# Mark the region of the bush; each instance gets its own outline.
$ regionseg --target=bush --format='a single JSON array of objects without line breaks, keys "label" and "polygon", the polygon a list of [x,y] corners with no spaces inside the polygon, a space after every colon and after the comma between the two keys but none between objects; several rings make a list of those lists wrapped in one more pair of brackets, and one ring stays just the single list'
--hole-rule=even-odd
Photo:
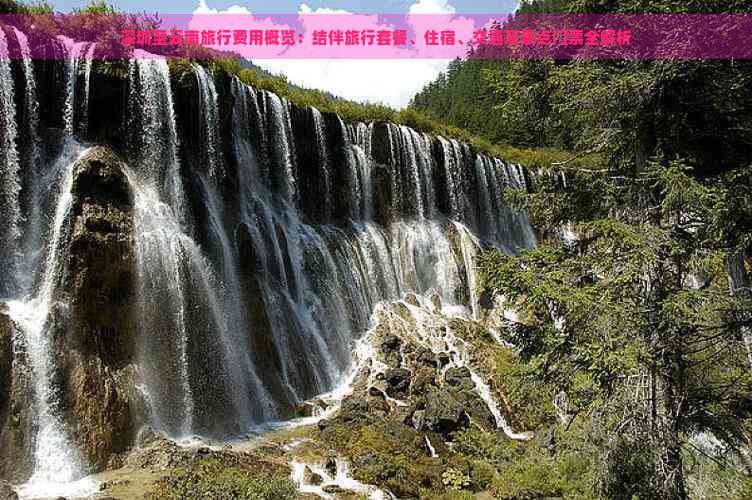
[{"label": "bush", "polygon": [[570,431],[558,430],[555,447],[551,448],[537,440],[523,442],[500,438],[495,434],[472,428],[456,433],[454,451],[458,455],[470,459],[472,464],[471,479],[480,488],[491,489],[496,498],[511,499],[556,496],[583,498],[596,498],[593,492],[594,480],[593,462],[598,452],[587,441],[586,433],[583,427],[574,425]]}]

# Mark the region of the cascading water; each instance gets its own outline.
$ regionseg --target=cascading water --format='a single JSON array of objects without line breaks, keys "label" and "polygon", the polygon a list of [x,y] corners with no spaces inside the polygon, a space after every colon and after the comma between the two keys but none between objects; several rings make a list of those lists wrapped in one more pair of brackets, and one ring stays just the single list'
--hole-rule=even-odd
[{"label": "cascading water", "polygon": [[225,295],[224,299],[225,323],[220,331],[220,335],[225,357],[225,364],[229,371],[232,400],[236,407],[238,423],[266,420],[273,415],[272,405],[270,398],[257,374],[250,355],[250,348],[245,333],[250,329],[241,301],[242,291],[237,274],[238,264],[234,249],[224,228],[223,222],[226,218],[220,206],[215,187],[210,184],[210,180],[204,180],[203,184],[212,233],[215,241],[219,242],[222,259],[222,269]]},{"label": "cascading water", "polygon": [[285,201],[294,202],[297,195],[297,185],[294,170],[294,154],[291,146],[292,142],[289,109],[286,101],[274,94],[268,93],[262,93],[270,109],[269,115],[269,132],[268,137],[270,137],[274,168],[272,172],[272,189],[280,193]]},{"label": "cascading water", "polygon": [[475,159],[475,173],[477,181],[480,205],[480,233],[490,240],[493,244],[511,252],[517,251],[516,246],[531,248],[536,245],[536,238],[526,212],[514,209],[504,202],[504,190],[508,188],[523,191],[527,189],[526,182],[519,166],[507,165],[497,159],[479,155]]},{"label": "cascading water", "polygon": [[319,162],[317,174],[321,175],[322,188],[324,195],[322,200],[318,201],[323,204],[323,220],[330,220],[333,209],[333,184],[330,160],[325,133],[323,118],[320,112],[315,108],[310,108],[314,127],[313,131],[316,144],[316,148],[319,154]]},{"label": "cascading water", "polygon": [[[128,129],[144,131],[140,134],[133,134],[128,145],[139,175],[150,183],[172,208],[180,221],[187,224],[187,211],[178,155],[178,139],[171,87],[169,77],[169,69],[165,61],[140,58],[131,60],[129,68],[129,94]],[[136,57],[142,56],[137,52]]]},{"label": "cascading water", "polygon": [[[29,375],[32,406],[29,441],[34,449],[28,450],[32,468],[28,481],[18,488],[21,496],[36,497],[88,494],[96,489],[95,481],[83,478],[88,468],[68,434],[57,372],[54,332],[59,325],[53,311],[64,308],[56,294],[64,262],[62,252],[68,232],[73,166],[82,149],[75,140],[66,135],[55,161],[43,165],[39,127],[37,86],[27,36],[14,27],[13,32],[23,58],[20,63],[24,78],[24,93],[19,112],[15,109],[13,84],[7,50],[7,40],[4,31],[0,30],[0,143],[0,187],[3,221],[0,253],[5,271],[0,294],[16,298],[6,302],[7,313],[19,331],[13,339],[14,351],[23,353]],[[23,176],[20,171],[18,144],[24,144]],[[20,112],[24,117],[22,135],[18,135],[17,121]]]},{"label": "cascading water", "polygon": [[81,130],[84,135],[88,133],[89,113],[90,83],[91,71],[94,59],[94,52],[96,49],[96,43],[91,43],[86,52],[84,63],[84,87],[83,91],[84,97],[82,105],[82,123]]},{"label": "cascading water", "polygon": [[51,314],[57,304],[55,289],[60,279],[62,264],[61,256],[72,202],[71,190],[75,160],[82,150],[74,141],[67,141],[62,155],[53,167],[59,174],[57,198],[52,205],[56,207],[42,267],[39,289],[34,297],[7,303],[8,313],[22,334],[22,348],[27,354],[33,378],[33,393],[35,428],[33,460],[34,466],[32,477],[18,489],[21,495],[30,497],[73,496],[87,494],[95,490],[95,482],[84,477],[87,469],[69,436],[64,421],[61,396],[58,387],[53,381],[57,365],[53,336],[54,321]]},{"label": "cascading water", "polygon": [[[66,61],[66,93],[64,105],[64,127],[65,131],[68,135],[72,135],[75,131],[76,106],[77,94],[77,83],[79,68],[83,57],[84,62],[87,72],[90,70],[94,47],[94,43],[84,42],[75,42],[69,38],[59,35],[58,39],[65,47],[69,57]],[[87,95],[83,97],[88,103],[88,88]]]},{"label": "cascading water", "polygon": [[26,187],[26,192],[20,204],[26,208],[25,230],[22,235],[22,248],[25,257],[18,275],[19,290],[30,290],[33,271],[37,266],[39,242],[41,228],[40,219],[42,211],[42,196],[46,187],[38,179],[43,176],[41,145],[39,135],[39,122],[37,88],[31,56],[31,52],[26,35],[15,27],[14,33],[18,41],[22,57],[22,64],[25,82],[24,109],[25,136],[27,140],[27,147],[24,155],[25,159],[24,167],[25,173],[23,182]]},{"label": "cascading water", "polygon": [[204,142],[205,146],[205,156],[204,160],[210,176],[215,177],[219,174],[218,170],[221,160],[219,157],[219,141],[217,135],[218,131],[216,127],[218,123],[217,112],[218,114],[218,99],[215,84],[213,79],[202,66],[195,64],[193,66],[197,79],[199,92],[199,97],[201,105],[199,111],[204,126],[201,130],[201,138]]},{"label": "cascading water", "polygon": [[459,170],[456,153],[452,143],[441,137],[440,136],[439,142],[443,156],[443,163],[445,172],[446,184],[446,192],[448,196],[449,210],[450,217],[455,218],[461,218],[461,213],[460,202],[459,198],[460,188],[457,178],[457,173]]},{"label": "cascading water", "polygon": [[16,113],[14,101],[14,92],[7,40],[4,32],[0,28],[0,126],[0,185],[0,210],[2,214],[0,221],[0,263],[5,271],[0,279],[0,296],[10,296],[17,291],[16,279],[21,256],[19,247],[21,235],[22,216],[19,199],[21,188],[18,153],[16,144],[17,136]]},{"label": "cascading water", "polygon": [[[218,439],[241,435],[268,421],[293,417],[298,403],[338,386],[353,361],[353,344],[370,328],[374,310],[383,302],[399,300],[407,294],[438,295],[446,307],[465,314],[476,301],[472,259],[478,248],[495,243],[509,252],[536,244],[525,215],[504,204],[504,187],[526,187],[521,169],[472,153],[469,147],[392,124],[348,123],[312,108],[299,108],[269,92],[251,89],[235,78],[231,83],[231,105],[226,107],[221,86],[203,66],[193,65],[197,86],[172,87],[168,62],[137,55],[128,68],[126,126],[138,134],[129,134],[121,149],[127,154],[126,176],[133,200],[133,246],[135,257],[135,359],[139,381],[149,406],[147,422],[174,437],[204,436]],[[91,84],[95,45],[62,40],[71,59],[64,65],[63,154],[51,167],[31,159],[34,182],[19,179],[18,145],[37,144],[32,132],[19,141],[11,64],[0,56],[0,203],[4,217],[0,242],[4,265],[26,270],[28,300],[13,302],[9,312],[23,333],[35,378],[35,413],[38,425],[34,472],[30,485],[79,479],[86,467],[66,432],[65,417],[51,373],[56,369],[50,318],[60,299],[56,294],[69,227],[71,168],[81,148],[72,137],[75,132],[87,133]],[[31,130],[37,130],[34,67],[27,61],[21,64],[26,78],[24,112]],[[18,200],[23,186],[32,209],[25,220]],[[232,137],[221,137],[220,129],[231,120]],[[25,37],[17,35],[24,55],[28,55]],[[196,146],[194,159],[180,143]],[[0,30],[0,55],[8,49]],[[195,128],[180,127],[196,116]],[[198,92],[189,99],[180,92]],[[189,102],[199,109],[184,109]]]},{"label": "cascading water", "polygon": [[[430,137],[405,127],[388,125],[391,162],[397,165],[391,183],[405,195],[395,196],[395,210],[403,210],[408,219],[393,222],[388,229],[372,221],[375,214],[372,157],[373,125],[357,124],[348,129],[339,121],[344,134],[345,177],[349,183],[348,223],[335,227],[310,225],[301,219],[292,189],[297,185],[294,151],[299,149],[292,135],[287,103],[272,94],[259,92],[259,100],[269,106],[253,106],[255,92],[236,80],[232,85],[235,101],[233,130],[248,131],[252,137],[269,137],[273,179],[268,185],[263,177],[265,170],[256,165],[261,155],[256,154],[247,139],[234,135],[240,182],[241,222],[249,237],[257,284],[253,285],[261,297],[269,332],[252,331],[252,336],[270,335],[283,387],[272,391],[277,401],[306,398],[332,388],[350,363],[349,345],[369,326],[372,309],[381,301],[395,300],[409,292],[427,293],[436,290],[447,304],[465,303],[475,293],[471,257],[480,244],[460,222],[449,225],[437,215],[433,174],[435,169]],[[328,150],[326,124],[321,114],[309,107],[307,122],[312,124],[313,157],[298,159],[300,166],[319,173],[320,189],[330,191],[334,176],[332,159],[337,152]],[[449,171],[460,166],[464,154],[457,143],[448,150]],[[319,201],[324,205],[325,221],[336,204],[327,196]],[[262,116],[260,120],[249,119],[258,111]],[[493,196],[486,188],[485,198]]]},{"label": "cascading water", "polygon": [[[222,411],[226,419],[239,426],[253,423],[251,400],[263,402],[264,392],[247,359],[248,353],[237,333],[244,329],[236,312],[240,308],[226,297],[236,297],[237,290],[231,270],[226,273],[224,283],[218,279],[201,249],[189,235],[178,217],[184,203],[176,150],[177,142],[168,68],[165,61],[139,59],[131,62],[131,119],[148,125],[139,142],[151,146],[150,151],[142,157],[128,177],[135,199],[135,236],[138,273],[139,309],[143,331],[139,344],[142,373],[156,426],[176,436],[186,436],[199,432],[212,432],[211,418],[205,413],[211,410]],[[215,236],[223,245],[226,269],[234,268],[226,235],[221,227],[221,216],[216,204],[209,203]],[[205,358],[212,361],[211,365],[200,362]],[[217,124],[208,123],[207,130]]]}]

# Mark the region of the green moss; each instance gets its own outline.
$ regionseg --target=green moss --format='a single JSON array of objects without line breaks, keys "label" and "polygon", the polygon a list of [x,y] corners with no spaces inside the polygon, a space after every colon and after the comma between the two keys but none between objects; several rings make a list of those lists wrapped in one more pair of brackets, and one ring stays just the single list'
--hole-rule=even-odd
[{"label": "green moss", "polygon": [[472,492],[461,490],[452,490],[442,494],[436,496],[429,497],[434,500],[475,500],[475,496]]},{"label": "green moss", "polygon": [[101,74],[105,76],[113,78],[124,79],[128,77],[128,63],[126,60],[118,59],[95,59],[92,64],[92,72]]},{"label": "green moss", "polygon": [[442,479],[443,466],[439,460],[428,457],[423,447],[423,435],[403,424],[392,422],[379,422],[364,425],[348,425],[337,423],[329,426],[320,434],[319,439],[325,443],[327,448],[335,450],[338,454],[347,458],[352,465],[353,475],[359,481],[387,489],[399,497],[416,497],[427,495],[432,498],[437,494],[446,491]]},{"label": "green moss", "polygon": [[472,346],[474,363],[485,379],[490,381],[501,397],[500,405],[514,427],[523,430],[533,430],[550,426],[556,422],[556,417],[553,402],[555,392],[551,385],[544,383],[530,371],[529,365],[522,361],[517,353],[507,347],[498,344],[486,329],[476,323],[456,320],[451,320],[450,324],[453,331]]},{"label": "green moss", "polygon": [[228,466],[217,460],[207,459],[188,469],[180,469],[160,481],[150,497],[158,500],[197,499],[211,498],[219,500],[224,499],[271,500],[291,500],[299,498],[299,494],[291,480],[285,474],[246,469],[235,466]]},{"label": "green moss", "polygon": [[522,164],[529,168],[549,168],[553,165],[569,169],[570,168],[590,170],[605,168],[605,160],[602,155],[595,153],[580,155],[566,150],[548,147],[544,148],[520,148],[508,145],[492,144],[483,139],[477,139],[476,143],[490,153],[509,162]]}]

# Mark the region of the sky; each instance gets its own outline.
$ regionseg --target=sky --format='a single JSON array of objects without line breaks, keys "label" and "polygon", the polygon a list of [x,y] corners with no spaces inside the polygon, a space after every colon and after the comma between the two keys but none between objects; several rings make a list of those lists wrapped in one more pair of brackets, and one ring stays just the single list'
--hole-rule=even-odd
[{"label": "sky", "polygon": [[[376,60],[322,60],[318,59],[302,60],[268,59],[253,62],[275,74],[283,74],[293,83],[306,87],[320,89],[342,97],[360,102],[381,103],[400,109],[406,106],[412,97],[447,67],[449,60],[414,60],[398,59]],[[193,0],[166,0],[157,4],[151,0],[109,0],[123,11],[174,14],[204,13],[264,14],[356,13],[371,14],[505,14],[515,12],[518,0]],[[58,0],[53,3],[58,10],[65,11],[88,4],[91,0]]]}]

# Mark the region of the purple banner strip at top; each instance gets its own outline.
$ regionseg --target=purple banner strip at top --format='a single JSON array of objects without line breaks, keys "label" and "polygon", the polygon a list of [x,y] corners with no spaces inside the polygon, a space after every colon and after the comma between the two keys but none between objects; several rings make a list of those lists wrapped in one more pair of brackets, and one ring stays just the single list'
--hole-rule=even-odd
[{"label": "purple banner strip at top", "polygon": [[158,58],[335,59],[445,59],[464,58],[504,59],[752,59],[752,15],[500,15],[424,14],[402,15],[319,14],[274,15],[228,14],[144,15],[138,14],[102,15],[59,15],[0,15],[0,59],[31,57],[41,59],[95,58],[102,59]]}]

